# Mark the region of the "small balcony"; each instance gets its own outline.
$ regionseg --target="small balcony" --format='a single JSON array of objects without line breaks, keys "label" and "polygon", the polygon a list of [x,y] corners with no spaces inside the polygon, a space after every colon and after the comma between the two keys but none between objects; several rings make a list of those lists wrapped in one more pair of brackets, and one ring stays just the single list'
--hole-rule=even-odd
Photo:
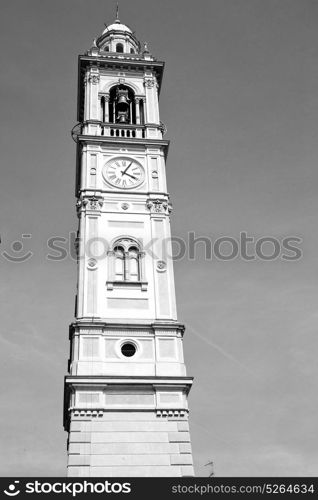
[{"label": "small balcony", "polygon": [[122,124],[118,123],[102,122],[98,120],[85,120],[87,121],[75,125],[72,131],[72,136],[75,141],[77,141],[77,135],[83,135],[100,136],[109,138],[128,139],[162,139],[166,130],[164,124],[160,123],[160,125],[156,124],[148,124],[144,125],[138,124]]},{"label": "small balcony", "polygon": [[134,138],[146,138],[146,129],[144,125],[130,124],[119,124],[101,123],[101,135],[109,137]]}]

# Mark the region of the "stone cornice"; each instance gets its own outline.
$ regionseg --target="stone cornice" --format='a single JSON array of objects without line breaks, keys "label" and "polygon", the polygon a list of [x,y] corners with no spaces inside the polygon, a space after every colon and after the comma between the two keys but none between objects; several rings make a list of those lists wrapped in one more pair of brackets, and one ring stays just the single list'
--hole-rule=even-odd
[{"label": "stone cornice", "polygon": [[79,333],[83,330],[87,330],[88,329],[93,331],[106,333],[109,331],[118,331],[118,335],[123,330],[130,330],[132,334],[136,331],[144,331],[145,333],[150,331],[157,334],[161,333],[164,334],[167,330],[171,331],[172,330],[178,331],[181,336],[184,337],[185,326],[177,321],[173,322],[173,321],[143,322],[139,320],[134,323],[129,322],[129,323],[120,321],[116,322],[107,322],[100,320],[94,321],[87,319],[78,320],[70,324],[69,329],[69,337],[70,341],[74,333]]},{"label": "stone cornice", "polygon": [[97,144],[101,145],[106,143],[113,145],[123,144],[132,145],[140,145],[160,147],[164,149],[165,158],[167,158],[168,153],[169,149],[170,141],[161,139],[134,138],[108,137],[103,136],[83,135],[79,135],[77,138],[79,143]]},{"label": "stone cornice", "polygon": [[97,66],[101,68],[109,67],[119,69],[123,67],[130,67],[131,69],[135,66],[138,69],[150,69],[157,72],[160,77],[158,83],[160,88],[163,73],[165,65],[164,61],[158,61],[125,57],[120,59],[117,57],[102,56],[96,57],[97,56],[79,55],[79,63],[81,68],[85,68],[88,66]]},{"label": "stone cornice", "polygon": [[104,387],[108,385],[112,386],[115,385],[127,385],[140,386],[149,385],[161,387],[173,386],[178,387],[183,387],[188,393],[193,383],[193,377],[151,376],[107,376],[85,375],[79,375],[75,376],[67,375],[65,378],[65,384],[72,386],[83,386],[87,385],[96,387],[100,386]]},{"label": "stone cornice", "polygon": [[154,321],[144,320],[135,320],[134,322],[130,321],[129,322],[120,320],[118,321],[111,320],[111,321],[100,320],[96,320],[84,319],[77,320],[71,323],[70,327],[83,327],[110,328],[131,328],[146,329],[153,328],[158,329],[163,328],[179,328],[183,329],[185,328],[183,324],[177,321],[171,320]]}]

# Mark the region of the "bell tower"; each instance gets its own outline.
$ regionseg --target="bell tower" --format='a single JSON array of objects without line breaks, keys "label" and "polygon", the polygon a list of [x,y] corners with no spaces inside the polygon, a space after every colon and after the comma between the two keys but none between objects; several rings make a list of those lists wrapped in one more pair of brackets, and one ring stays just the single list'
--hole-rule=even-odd
[{"label": "bell tower", "polygon": [[70,325],[70,349],[69,372],[65,379],[65,402],[64,425],[68,435],[68,475],[92,477],[145,476],[194,476],[188,421],[188,396],[193,380],[186,375],[183,353],[184,326],[177,320],[170,226],[171,206],[166,183],[166,164],[169,142],[164,137],[165,128],[160,120],[158,99],[165,64],[155,59],[146,46],[142,47],[131,29],[120,21],[117,14],[116,22],[106,27],[86,54],[79,56],[78,77],[78,125],[73,128],[73,137],[77,143],[77,162],[76,193],[79,224],[77,242],[78,264],[78,279],[74,322]]}]

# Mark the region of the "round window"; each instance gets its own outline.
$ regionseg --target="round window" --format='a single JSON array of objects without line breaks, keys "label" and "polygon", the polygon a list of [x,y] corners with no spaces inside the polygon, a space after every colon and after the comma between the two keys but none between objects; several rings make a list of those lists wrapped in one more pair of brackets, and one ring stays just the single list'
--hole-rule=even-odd
[{"label": "round window", "polygon": [[128,343],[123,344],[121,348],[121,351],[124,356],[128,357],[132,357],[136,352],[136,347],[134,344],[130,343],[126,342]]}]

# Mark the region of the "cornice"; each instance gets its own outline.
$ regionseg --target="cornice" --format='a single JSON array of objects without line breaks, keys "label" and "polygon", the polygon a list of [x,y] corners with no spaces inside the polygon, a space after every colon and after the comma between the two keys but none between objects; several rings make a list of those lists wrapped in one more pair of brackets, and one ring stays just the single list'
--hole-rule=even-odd
[{"label": "cornice", "polygon": [[158,61],[132,58],[126,57],[120,58],[112,56],[97,56],[79,55],[79,79],[81,79],[81,70],[89,66],[96,66],[100,68],[122,69],[125,68],[131,70],[135,69],[140,70],[151,70],[156,72],[158,83],[158,96],[160,93],[163,75],[165,64],[163,61]]},{"label": "cornice", "polygon": [[178,321],[170,320],[147,321],[137,320],[134,322],[129,322],[120,320],[118,321],[106,321],[101,320],[81,319],[82,320],[77,320],[71,323],[69,327],[82,327],[82,326],[95,328],[143,328],[147,329],[152,328],[180,328],[185,329],[184,325]]},{"label": "cornice", "polygon": [[118,385],[150,385],[164,387],[173,385],[186,388],[189,391],[193,383],[194,377],[183,377],[161,376],[111,376],[89,375],[67,375],[65,378],[65,384],[70,386],[91,385],[97,386]]},{"label": "cornice", "polygon": [[149,330],[157,334],[160,332],[164,333],[168,330],[178,330],[183,338],[185,330],[185,326],[177,321],[158,321],[150,323],[137,321],[134,323],[130,323],[119,321],[118,322],[112,321],[112,322],[84,320],[78,320],[70,324],[69,329],[69,339],[71,340],[74,333],[80,333],[80,331],[86,329],[95,330],[100,332],[115,331],[119,333],[124,330],[129,330],[133,333],[135,331],[140,331],[149,332]]},{"label": "cornice", "polygon": [[79,61],[85,63],[85,65],[90,65],[107,66],[114,67],[114,65],[123,66],[123,65],[130,66],[144,67],[148,68],[159,69],[163,72],[165,65],[164,61],[151,60],[147,60],[142,58],[131,57],[125,57],[125,55],[120,58],[113,56],[99,56],[79,55]]},{"label": "cornice", "polygon": [[106,143],[113,145],[123,144],[134,145],[139,145],[161,147],[164,149],[165,159],[167,158],[168,153],[170,144],[169,140],[158,139],[138,138],[130,138],[110,137],[90,135],[78,135],[77,138],[78,143],[91,144],[97,144],[101,145]]}]

